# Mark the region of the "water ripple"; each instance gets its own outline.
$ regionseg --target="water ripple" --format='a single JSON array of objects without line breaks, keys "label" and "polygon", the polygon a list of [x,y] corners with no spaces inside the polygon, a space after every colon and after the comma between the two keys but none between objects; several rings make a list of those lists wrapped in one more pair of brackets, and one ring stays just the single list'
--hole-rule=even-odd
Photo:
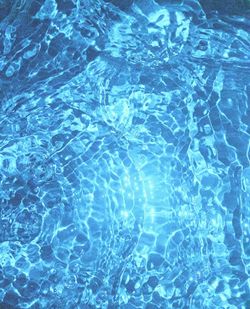
[{"label": "water ripple", "polygon": [[237,0],[222,4],[218,1],[188,0],[177,1],[149,0],[120,1],[114,0],[41,0],[37,1],[1,0],[0,5],[0,212],[0,308],[125,308],[250,308],[249,274],[250,232],[248,204],[250,200],[249,142],[250,126],[249,96],[250,92],[249,75],[250,63],[249,0]]}]

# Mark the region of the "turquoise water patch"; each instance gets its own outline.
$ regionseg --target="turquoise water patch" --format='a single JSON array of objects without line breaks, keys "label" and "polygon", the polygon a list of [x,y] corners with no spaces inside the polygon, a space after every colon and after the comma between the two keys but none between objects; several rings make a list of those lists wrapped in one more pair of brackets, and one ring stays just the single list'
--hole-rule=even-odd
[{"label": "turquoise water patch", "polygon": [[250,250],[249,208],[250,194],[250,116],[249,99],[250,89],[249,74],[250,64],[249,5],[244,1],[229,1],[222,4],[217,1],[184,0],[180,1],[146,0],[123,1],[113,0],[75,0],[0,1],[0,178],[0,308],[45,308],[64,309],[119,308],[125,309],[142,308],[181,308],[185,309],[250,308],[249,258]]}]

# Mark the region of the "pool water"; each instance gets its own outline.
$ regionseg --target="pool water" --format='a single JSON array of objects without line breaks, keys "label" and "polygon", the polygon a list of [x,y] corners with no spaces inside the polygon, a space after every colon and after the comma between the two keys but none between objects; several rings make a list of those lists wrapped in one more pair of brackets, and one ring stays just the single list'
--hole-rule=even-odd
[{"label": "pool water", "polygon": [[210,309],[250,309],[250,78],[250,2],[246,0],[209,1],[186,0],[0,0],[0,244],[0,308],[109,309],[157,308]]}]

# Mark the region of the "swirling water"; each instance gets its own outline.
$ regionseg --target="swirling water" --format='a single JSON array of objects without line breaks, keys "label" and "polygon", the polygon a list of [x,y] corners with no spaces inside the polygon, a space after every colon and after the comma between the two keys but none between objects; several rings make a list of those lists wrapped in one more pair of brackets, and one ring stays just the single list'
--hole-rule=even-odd
[{"label": "swirling water", "polygon": [[0,308],[53,308],[57,309],[92,308],[190,308],[194,309],[211,308],[250,308],[250,142],[250,79],[250,36],[249,1],[147,0],[0,0],[0,9],[0,266]]}]

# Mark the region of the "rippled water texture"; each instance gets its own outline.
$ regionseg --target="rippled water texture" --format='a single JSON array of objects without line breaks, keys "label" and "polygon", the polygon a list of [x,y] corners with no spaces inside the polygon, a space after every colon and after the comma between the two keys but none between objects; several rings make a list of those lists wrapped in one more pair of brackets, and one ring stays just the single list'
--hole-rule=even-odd
[{"label": "rippled water texture", "polygon": [[226,309],[250,308],[250,101],[250,2],[246,0],[205,1],[199,0],[0,0],[0,263],[0,308],[109,309],[157,308]]}]

